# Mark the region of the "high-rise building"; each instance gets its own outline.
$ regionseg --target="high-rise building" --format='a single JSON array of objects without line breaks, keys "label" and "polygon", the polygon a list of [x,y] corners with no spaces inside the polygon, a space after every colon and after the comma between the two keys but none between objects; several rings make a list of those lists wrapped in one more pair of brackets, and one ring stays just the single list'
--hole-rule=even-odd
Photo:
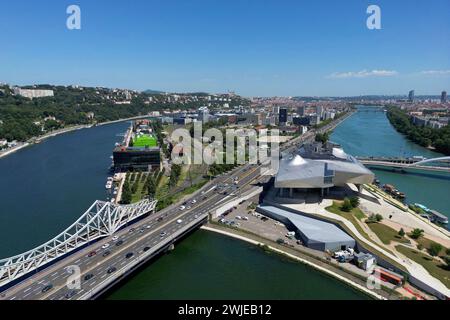
[{"label": "high-rise building", "polygon": [[297,114],[301,117],[305,116],[306,112],[306,107],[304,106],[299,106],[297,109]]},{"label": "high-rise building", "polygon": [[287,120],[287,109],[285,108],[280,108],[279,113],[279,122],[280,126],[282,124],[286,124]]},{"label": "high-rise building", "polygon": [[442,91],[441,96],[441,103],[446,103],[447,101],[447,93],[446,91]]},{"label": "high-rise building", "polygon": [[408,95],[408,98],[409,102],[414,102],[415,91],[413,90],[411,90]]},{"label": "high-rise building", "polygon": [[320,118],[323,112],[323,106],[318,105],[317,107],[316,105],[316,113]]}]

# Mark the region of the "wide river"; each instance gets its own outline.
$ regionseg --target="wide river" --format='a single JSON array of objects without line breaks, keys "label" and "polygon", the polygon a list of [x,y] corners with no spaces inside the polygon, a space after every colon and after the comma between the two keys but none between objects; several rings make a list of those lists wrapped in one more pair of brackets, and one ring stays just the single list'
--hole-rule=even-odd
[{"label": "wide river", "polygon": [[[129,123],[120,123],[76,131],[51,138],[39,144],[21,150],[0,160],[0,257],[4,258],[21,253],[38,245],[58,234],[71,224],[97,199],[105,199],[106,195],[104,186],[107,178],[111,152],[115,142],[123,140],[119,135],[124,133]],[[311,268],[265,252],[244,242],[203,231],[197,231],[179,244],[171,253],[163,256],[110,292],[107,298],[114,299],[231,299],[235,298],[260,299],[368,299],[365,295]]]},{"label": "wide river", "polygon": [[[434,152],[408,141],[405,137],[397,132],[390,123],[382,109],[378,108],[361,106],[356,113],[338,127],[335,130],[331,136],[331,141],[341,144],[346,152],[355,156],[381,156],[398,157],[421,156],[428,158],[443,156],[442,154]],[[450,175],[446,174],[429,172],[424,171],[420,172],[403,174],[389,170],[375,169],[371,168],[382,184],[392,184],[407,195],[406,203],[421,203],[450,217],[450,203],[449,199],[450,181]]]}]

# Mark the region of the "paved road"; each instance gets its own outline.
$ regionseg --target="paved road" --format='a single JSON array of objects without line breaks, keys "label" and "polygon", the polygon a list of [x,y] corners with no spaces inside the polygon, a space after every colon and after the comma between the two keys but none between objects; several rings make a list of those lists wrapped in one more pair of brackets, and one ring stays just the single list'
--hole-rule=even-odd
[{"label": "paved road", "polygon": [[[114,236],[118,238],[113,241],[113,236],[104,239],[78,252],[71,255],[14,286],[0,293],[0,300],[29,300],[48,299],[52,300],[67,299],[73,300],[80,299],[86,296],[101,283],[112,279],[122,270],[133,264],[157,247],[165,246],[187,226],[197,221],[207,217],[209,212],[216,208],[227,199],[230,198],[236,187],[233,183],[234,178],[238,176],[238,190],[242,192],[245,187],[256,179],[260,177],[260,166],[248,164],[238,168],[214,180],[215,185],[223,185],[221,189],[212,190],[210,185],[203,188],[206,193],[192,196],[186,200],[186,210],[181,210],[177,207],[169,207],[119,231]],[[67,288],[67,279],[72,276],[66,268],[77,264],[81,271],[81,290],[71,290]],[[302,143],[313,139],[316,132],[311,130],[308,134],[296,138],[281,147],[282,151],[293,152]],[[329,130],[331,125],[316,131],[321,132]],[[52,288],[45,292],[44,288],[50,284]],[[192,204],[194,197],[198,202]],[[89,280],[86,275],[93,275]],[[108,243],[108,248],[102,247]],[[91,251],[96,254],[90,256]]]},{"label": "paved road", "polygon": [[[178,207],[156,213],[141,221],[126,228],[115,234],[118,238],[114,242],[112,236],[102,240],[79,252],[69,256],[63,260],[2,293],[0,299],[18,300],[53,299],[79,299],[108,278],[116,276],[117,272],[131,264],[155,247],[161,245],[165,246],[172,241],[171,237],[177,235],[182,228],[195,221],[207,217],[208,212],[219,205],[228,195],[224,195],[222,191],[231,190],[233,186],[232,180],[235,176],[239,177],[239,188],[244,187],[260,174],[259,167],[248,165],[234,170],[227,175],[217,178],[217,183],[222,185],[227,183],[228,187],[222,188],[220,193],[210,187],[204,189],[209,192],[188,198],[186,206],[192,208],[181,211]],[[72,275],[65,269],[73,264],[81,268],[81,290],[69,290],[66,285],[68,278]],[[44,293],[42,289],[51,284],[53,288]],[[117,268],[115,272],[107,273],[111,267]],[[85,275],[94,275],[91,279],[85,280]],[[89,257],[89,252],[96,252],[94,256]],[[110,244],[108,248],[102,248],[106,243]],[[194,198],[198,201],[194,204],[191,203]],[[124,242],[119,246],[117,245],[119,241]],[[127,254],[132,254],[132,256],[127,258]],[[110,254],[104,257],[105,252]]]}]

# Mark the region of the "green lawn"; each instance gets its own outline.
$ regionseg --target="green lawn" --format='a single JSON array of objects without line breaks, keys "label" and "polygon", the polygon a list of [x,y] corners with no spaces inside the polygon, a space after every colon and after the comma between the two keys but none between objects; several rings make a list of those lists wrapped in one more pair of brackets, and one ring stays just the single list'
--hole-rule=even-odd
[{"label": "green lawn", "polygon": [[[147,192],[147,190],[144,190],[145,179],[147,176],[145,173],[145,178],[141,178],[139,182],[138,183],[138,187],[136,192],[132,194],[132,196],[131,203],[135,203],[140,201],[146,196]],[[135,183],[136,182],[131,182],[131,185]]]},{"label": "green lawn", "polygon": [[418,263],[424,267],[432,276],[438,279],[448,288],[450,288],[450,271],[446,269],[444,265],[440,262],[422,253],[417,250],[408,248],[400,245],[396,246],[396,248],[398,251],[406,256],[410,259]]},{"label": "green lawn", "polygon": [[[355,208],[350,212],[345,212],[341,210],[340,211],[341,203],[342,202],[334,201],[332,206],[327,207],[326,209],[330,212],[334,213],[343,217],[352,223],[362,236],[367,239],[370,243],[374,243],[373,241],[361,226],[358,222],[362,220],[366,217],[365,215],[359,208]],[[392,254],[393,254],[392,251],[386,248],[382,248]],[[374,249],[371,249],[375,252],[378,252]],[[396,265],[398,264],[393,263]]]},{"label": "green lawn", "polygon": [[[424,237],[420,237],[419,239],[416,239],[417,242],[423,246],[423,248],[428,250],[429,249],[431,244],[434,243],[433,241]],[[440,251],[439,256],[445,256],[445,253],[446,249],[444,246],[443,249]]]},{"label": "green lawn", "polygon": [[383,243],[387,245],[391,243],[391,241],[393,241],[401,243],[410,243],[410,242],[407,238],[403,237],[403,238],[399,236],[397,231],[381,223],[369,223],[368,225],[370,229],[374,232]]}]

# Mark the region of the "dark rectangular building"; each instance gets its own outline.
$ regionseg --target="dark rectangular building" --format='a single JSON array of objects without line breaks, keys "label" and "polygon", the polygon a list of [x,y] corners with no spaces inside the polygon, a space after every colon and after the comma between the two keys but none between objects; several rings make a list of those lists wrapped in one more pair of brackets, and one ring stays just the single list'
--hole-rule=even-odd
[{"label": "dark rectangular building", "polygon": [[285,108],[280,108],[279,113],[279,122],[280,124],[284,123],[284,125],[287,121],[287,109]]},{"label": "dark rectangular building", "polygon": [[146,171],[150,169],[152,170],[159,169],[161,165],[160,147],[142,148],[125,147],[119,146],[114,149],[113,154],[114,170],[119,172],[130,171],[136,171],[141,170]]}]

